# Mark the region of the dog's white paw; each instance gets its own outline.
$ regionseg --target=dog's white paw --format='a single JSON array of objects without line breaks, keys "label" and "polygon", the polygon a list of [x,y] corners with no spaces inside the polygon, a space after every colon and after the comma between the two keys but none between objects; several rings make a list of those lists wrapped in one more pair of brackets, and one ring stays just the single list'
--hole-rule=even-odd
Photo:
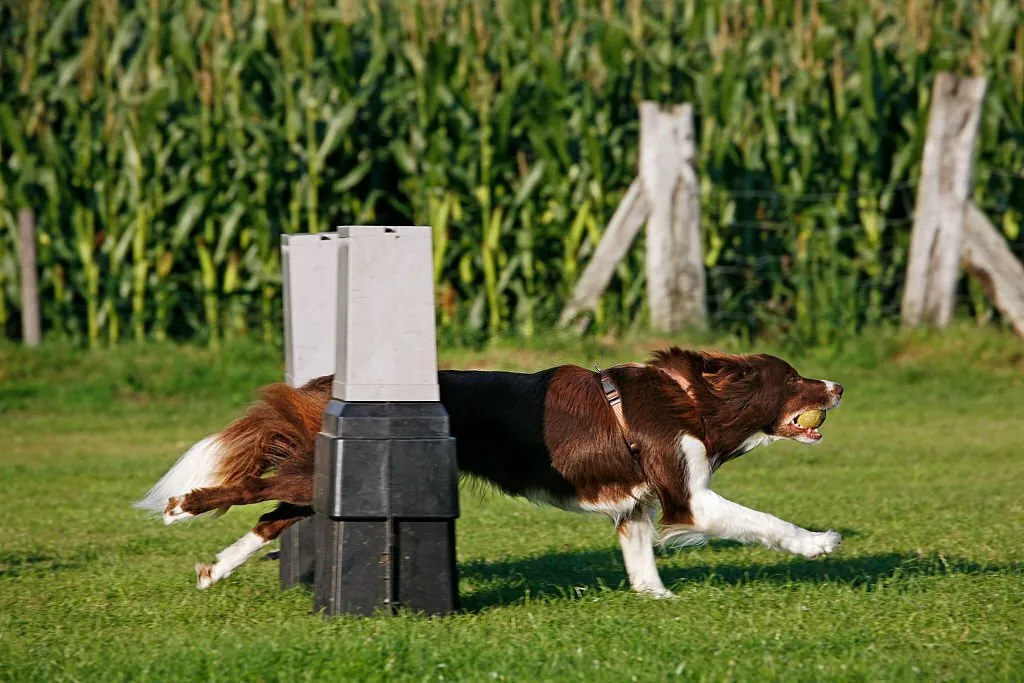
[{"label": "dog's white paw", "polygon": [[195,567],[197,578],[197,586],[200,590],[208,588],[215,583],[213,576],[213,569],[212,565],[197,563]]},{"label": "dog's white paw", "polygon": [[170,498],[163,514],[163,519],[166,526],[182,520],[192,517],[191,513],[184,511],[182,507],[184,499],[181,497]]},{"label": "dog's white paw", "polygon": [[823,532],[806,532],[795,539],[786,549],[793,553],[809,559],[834,552],[839,547],[841,540],[841,535],[834,531],[830,530]]},{"label": "dog's white paw", "polygon": [[674,593],[662,586],[654,586],[640,585],[633,588],[635,592],[658,599],[669,599],[677,597]]}]

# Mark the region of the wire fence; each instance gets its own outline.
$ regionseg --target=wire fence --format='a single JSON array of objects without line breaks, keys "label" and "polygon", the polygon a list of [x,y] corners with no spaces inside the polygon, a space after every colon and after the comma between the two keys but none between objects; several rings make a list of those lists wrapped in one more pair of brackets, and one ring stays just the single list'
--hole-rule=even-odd
[{"label": "wire fence", "polygon": [[[824,340],[867,325],[899,320],[918,184],[905,181],[879,189],[796,194],[772,189],[716,188],[706,192],[702,228],[711,247],[706,249],[707,305],[711,327],[751,334],[771,328],[787,334]],[[976,204],[1003,234],[1013,254],[1024,261],[1024,235],[1020,229],[1024,210],[1024,171],[989,166],[987,180],[976,188]],[[1001,317],[978,284],[964,276],[958,287],[955,304],[962,314],[986,323]],[[744,248],[728,249],[729,244],[743,244]],[[750,251],[751,242],[761,253]]]},{"label": "wire fence", "polygon": [[[707,284],[707,310],[711,327],[724,332],[750,336],[769,331],[792,339],[824,342],[875,324],[897,321],[899,314],[918,185],[906,181],[879,188],[830,192],[796,193],[768,188],[704,188],[701,220]],[[512,335],[527,334],[553,325],[582,267],[577,266],[575,275],[563,265],[569,258],[551,241],[529,245],[529,251],[513,251],[495,285],[501,292],[492,300],[486,299],[476,282],[461,286],[455,308],[443,314],[459,274],[443,272],[439,284],[439,331],[444,339],[460,342],[476,338],[464,331],[483,326],[480,320],[495,301],[504,309]],[[637,329],[647,322],[642,237],[625,260],[600,304],[597,329],[613,330]],[[1018,228],[1024,220],[1024,174],[990,166],[987,180],[976,187],[977,204],[1002,231],[1012,252],[1024,261],[1024,236]],[[277,332],[279,282],[255,278],[219,304],[239,336]],[[44,286],[52,301],[43,303],[51,326],[82,330],[73,308],[81,293],[60,292],[60,273],[43,278]],[[974,284],[963,277],[956,297],[961,313],[982,320],[999,320],[999,315]],[[575,257],[585,266],[604,230],[585,233]],[[524,263],[528,257],[545,265],[547,282],[530,284]],[[201,300],[180,298],[200,328]],[[466,227],[455,224],[448,227],[451,242],[464,241]],[[99,308],[99,323],[111,314],[109,308]],[[99,286],[104,291],[109,285],[101,279]]]}]

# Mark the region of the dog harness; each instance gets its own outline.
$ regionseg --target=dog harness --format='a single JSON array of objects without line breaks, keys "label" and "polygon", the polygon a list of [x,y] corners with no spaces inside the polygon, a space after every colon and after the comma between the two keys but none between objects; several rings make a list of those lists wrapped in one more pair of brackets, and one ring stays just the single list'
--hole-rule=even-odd
[{"label": "dog harness", "polygon": [[637,443],[631,439],[631,433],[624,415],[621,398],[616,386],[611,378],[606,372],[595,366],[600,375],[602,387],[605,397],[608,402],[619,425],[622,436],[631,453],[635,455],[639,454],[639,447]]}]

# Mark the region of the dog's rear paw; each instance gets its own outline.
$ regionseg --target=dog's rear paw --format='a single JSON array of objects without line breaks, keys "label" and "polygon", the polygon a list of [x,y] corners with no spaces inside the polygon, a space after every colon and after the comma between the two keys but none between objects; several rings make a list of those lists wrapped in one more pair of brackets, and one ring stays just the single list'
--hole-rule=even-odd
[{"label": "dog's rear paw", "polygon": [[207,588],[213,585],[214,581],[212,573],[212,565],[197,563],[195,567],[197,578],[197,587],[202,590]]},{"label": "dog's rear paw", "polygon": [[808,532],[797,539],[788,550],[809,559],[834,552],[839,546],[841,542],[841,535],[834,531],[830,530],[823,532]]},{"label": "dog's rear paw", "polygon": [[174,497],[169,499],[163,515],[163,519],[166,526],[182,520],[192,517],[191,513],[184,511],[183,507],[184,497]]}]

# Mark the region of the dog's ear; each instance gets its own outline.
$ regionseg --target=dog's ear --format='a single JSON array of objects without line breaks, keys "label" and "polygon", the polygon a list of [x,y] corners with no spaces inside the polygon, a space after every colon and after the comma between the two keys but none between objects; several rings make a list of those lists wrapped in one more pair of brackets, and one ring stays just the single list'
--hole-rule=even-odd
[{"label": "dog's ear", "polygon": [[701,374],[706,383],[716,392],[721,392],[728,386],[739,382],[751,376],[754,370],[753,365],[741,356],[712,351],[701,352],[702,360],[702,367]]}]

